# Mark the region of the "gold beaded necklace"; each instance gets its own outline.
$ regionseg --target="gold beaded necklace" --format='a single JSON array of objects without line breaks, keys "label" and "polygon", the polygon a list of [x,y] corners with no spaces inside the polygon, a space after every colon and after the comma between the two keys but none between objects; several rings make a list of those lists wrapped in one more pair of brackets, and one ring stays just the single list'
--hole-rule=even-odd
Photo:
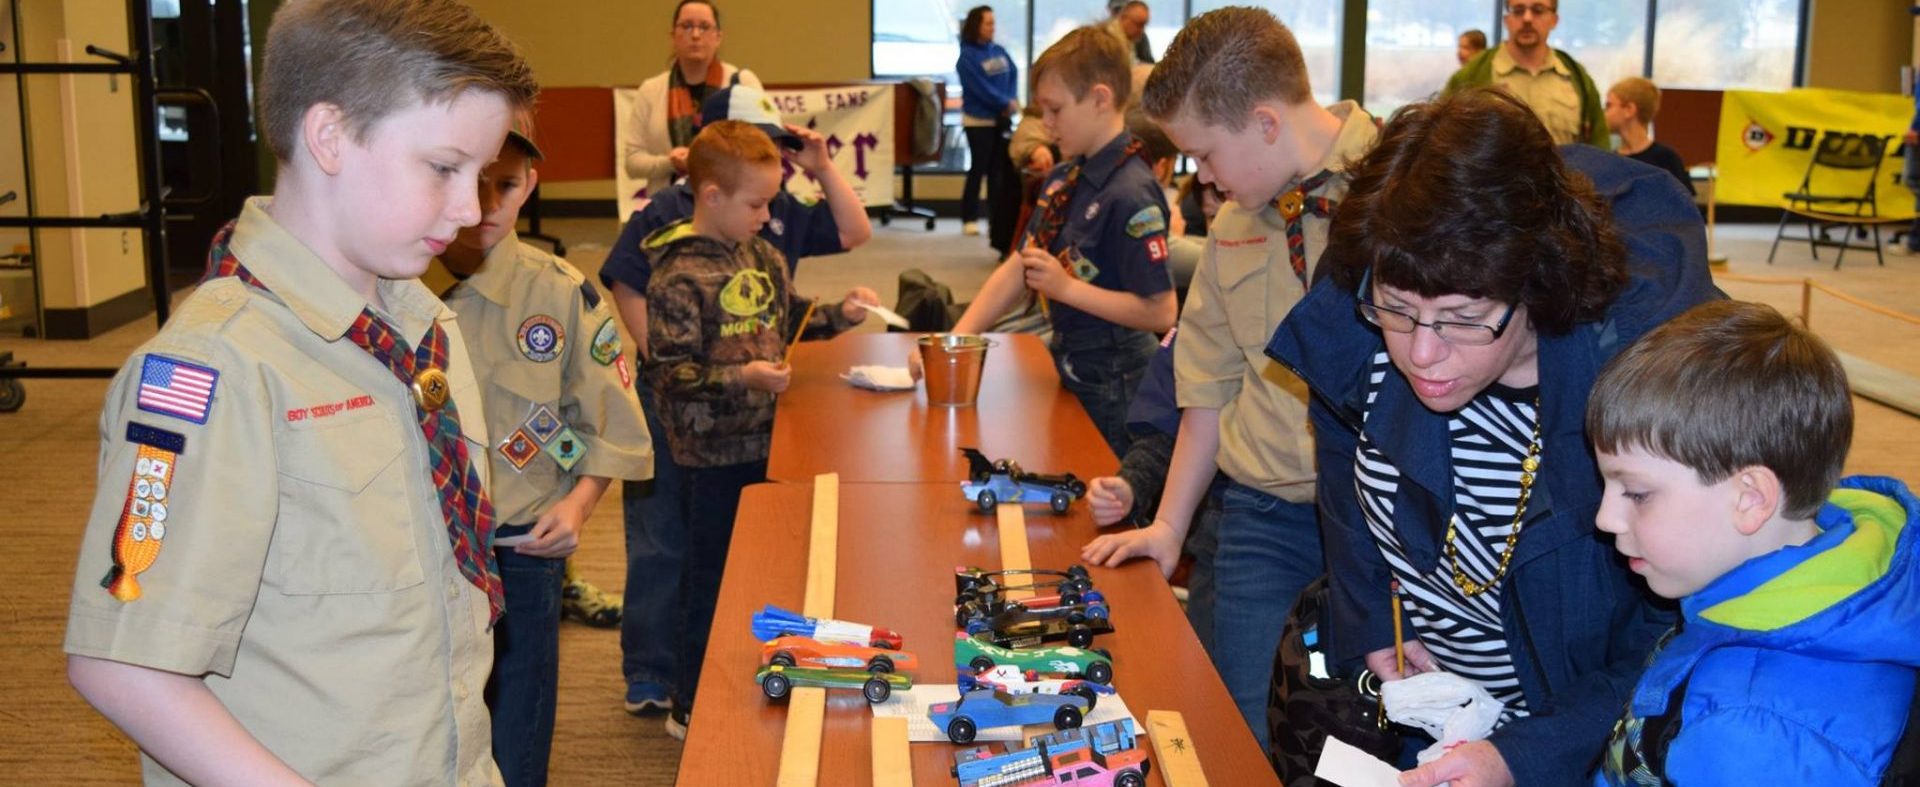
[{"label": "gold beaded necklace", "polygon": [[1467,576],[1460,562],[1455,542],[1459,521],[1458,513],[1451,518],[1444,542],[1444,552],[1452,572],[1453,583],[1468,597],[1478,596],[1498,585],[1508,570],[1523,524],[1524,515],[1541,458],[1540,425],[1543,418],[1540,409],[1540,400],[1538,396],[1534,399],[1535,419],[1531,441],[1526,456],[1521,464],[1520,491],[1510,532],[1506,539],[1505,550],[1500,556],[1499,565],[1488,582],[1480,583]]}]

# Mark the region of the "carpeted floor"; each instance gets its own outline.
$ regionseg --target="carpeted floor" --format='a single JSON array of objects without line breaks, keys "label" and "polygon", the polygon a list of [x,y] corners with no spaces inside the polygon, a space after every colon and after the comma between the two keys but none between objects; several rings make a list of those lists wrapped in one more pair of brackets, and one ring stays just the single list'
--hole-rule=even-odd
[{"label": "carpeted floor", "polygon": [[[0,416],[0,456],[8,460],[0,475],[0,529],[14,556],[0,570],[7,592],[0,599],[0,733],[0,784],[124,784],[138,779],[133,746],[78,698],[66,684],[60,645],[78,538],[94,488],[98,415],[105,388],[104,381],[33,381],[22,412]],[[659,716],[638,720],[622,712],[617,633],[569,624],[563,628],[561,687],[552,776],[558,785],[672,784],[680,746],[663,732]],[[946,220],[931,234],[914,221],[877,228],[874,242],[848,255],[803,263],[798,286],[807,294],[836,299],[855,283],[872,286],[891,304],[899,271],[917,266],[952,286],[960,300],[971,298],[995,261],[983,238],[960,237],[957,222]],[[1889,258],[1886,267],[1875,266],[1869,254],[1850,253],[1845,268],[1836,272],[1806,256],[1805,246],[1783,248],[1777,265],[1763,264],[1772,227],[1730,227],[1721,232],[1721,250],[1734,256],[1733,273],[1812,277],[1838,289],[1911,314],[1920,314],[1920,258]],[[1816,294],[1812,325],[1843,350],[1920,378],[1920,327],[1903,324]],[[1920,420],[1857,398],[1859,423],[1849,472],[1873,472],[1920,480]],[[0,339],[0,348],[40,366],[117,364],[155,329],[148,319],[83,343]],[[587,577],[615,593],[623,584],[624,563],[617,488],[595,512],[578,559]],[[548,222],[572,246],[570,258],[588,272],[596,271],[617,228],[611,219]],[[1729,293],[1798,310],[1798,288],[1726,283]]]}]

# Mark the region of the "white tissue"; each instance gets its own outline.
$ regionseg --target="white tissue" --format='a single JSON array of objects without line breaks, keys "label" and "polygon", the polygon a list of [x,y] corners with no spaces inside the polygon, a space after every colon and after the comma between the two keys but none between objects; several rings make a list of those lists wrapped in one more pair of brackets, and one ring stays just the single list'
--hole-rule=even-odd
[{"label": "white tissue", "polygon": [[1423,764],[1439,758],[1453,745],[1467,741],[1482,740],[1490,734],[1504,709],[1504,704],[1494,698],[1480,685],[1457,675],[1444,672],[1429,672],[1401,680],[1382,683],[1381,694],[1391,721],[1418,727],[1438,741],[1418,754],[1418,762]]},{"label": "white tissue", "polygon": [[906,367],[868,366],[853,366],[841,378],[857,387],[880,391],[905,391],[914,389],[916,384]]}]

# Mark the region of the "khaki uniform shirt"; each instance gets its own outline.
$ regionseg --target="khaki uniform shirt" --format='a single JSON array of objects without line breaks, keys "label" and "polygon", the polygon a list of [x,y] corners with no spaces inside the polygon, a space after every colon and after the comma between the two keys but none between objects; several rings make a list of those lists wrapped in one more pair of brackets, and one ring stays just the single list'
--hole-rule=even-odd
[{"label": "khaki uniform shirt", "polygon": [[1566,144],[1585,141],[1580,133],[1581,121],[1580,89],[1574,80],[1574,72],[1550,49],[1550,66],[1536,73],[1520,67],[1511,57],[1506,47],[1502,44],[1493,56],[1492,67],[1495,84],[1506,88],[1532,109],[1548,130],[1555,144]]},{"label": "khaki uniform shirt", "polygon": [[631,358],[625,355],[610,307],[574,267],[510,234],[493,248],[474,275],[457,282],[437,258],[422,281],[456,281],[442,298],[457,314],[477,378],[482,381],[484,415],[493,444],[487,455],[492,468],[490,492],[499,524],[529,525],[569,492],[580,476],[643,481],[652,477],[653,445],[633,387]]},{"label": "khaki uniform shirt", "polygon": [[[102,416],[97,491],[80,552],[64,648],[70,653],[199,677],[253,736],[305,778],[323,784],[498,784],[483,693],[493,658],[488,597],[462,576],[455,563],[410,389],[344,334],[368,303],[266,213],[264,199],[247,202],[231,240],[231,251],[272,293],[227,277],[200,286],[154,338],[133,353],[109,388]],[[448,380],[470,453],[478,457],[488,444],[478,389],[453,313],[416,280],[379,282],[388,321],[415,346],[435,321],[448,333]],[[138,598],[122,601],[101,585],[120,553],[145,549],[152,560],[136,575]],[[143,756],[147,783],[179,783],[163,766]],[[215,376],[194,408],[193,384]],[[115,535],[124,518],[134,538]]]},{"label": "khaki uniform shirt", "polygon": [[[1293,502],[1313,501],[1315,476],[1313,443],[1307,424],[1308,389],[1303,381],[1263,353],[1275,328],[1304,295],[1304,287],[1293,272],[1286,239],[1286,221],[1272,204],[1252,208],[1229,201],[1214,218],[1184,306],[1174,353],[1177,404],[1180,408],[1199,407],[1220,409],[1219,468],[1236,482]],[[1371,148],[1378,134],[1372,118],[1350,100],[1329,108],[1343,123],[1332,150],[1311,172],[1324,169],[1339,173]],[[1330,220],[1308,212],[1302,214],[1309,278],[1326,244]],[[1345,174],[1336,174],[1312,194],[1339,201],[1349,186]]]}]

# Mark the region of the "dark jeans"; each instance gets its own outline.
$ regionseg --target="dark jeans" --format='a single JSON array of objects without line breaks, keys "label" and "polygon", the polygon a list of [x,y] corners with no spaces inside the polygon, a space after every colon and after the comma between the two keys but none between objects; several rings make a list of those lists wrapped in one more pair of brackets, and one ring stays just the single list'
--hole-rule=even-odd
[{"label": "dark jeans", "polygon": [[565,560],[523,556],[506,547],[495,551],[503,583],[505,610],[494,630],[495,662],[484,696],[492,713],[492,753],[508,787],[546,785],[555,719],[561,603],[565,574]]},{"label": "dark jeans", "polygon": [[1194,515],[1190,529],[1182,549],[1193,558],[1187,581],[1188,595],[1187,616],[1203,648],[1210,654],[1214,651],[1213,635],[1215,619],[1215,563],[1218,550],[1218,532],[1221,513],[1221,489],[1215,488],[1208,491]]},{"label": "dark jeans", "polygon": [[[679,668],[673,691],[674,706],[691,711],[711,630],[715,625],[714,615],[741,493],[745,486],[766,480],[767,461],[763,459],[754,462],[712,467],[682,467],[682,503],[686,525],[686,548],[681,575],[681,596]],[[749,620],[718,621],[720,625],[743,631],[748,626]]]},{"label": "dark jeans", "polygon": [[649,430],[654,440],[654,479],[643,482],[624,481],[622,487],[627,567],[621,628],[622,672],[629,686],[649,681],[668,688],[677,671],[676,656],[679,646],[681,566],[685,552],[686,524],[680,509],[681,470],[674,462],[666,442],[668,437],[649,387],[637,386]]},{"label": "dark jeans", "polygon": [[1064,387],[1076,396],[1116,456],[1125,456],[1131,438],[1126,425],[1127,409],[1158,346],[1154,336],[1147,332],[1107,325],[1102,327],[1054,333],[1051,348],[1056,367]]},{"label": "dark jeans", "polygon": [[962,220],[968,222],[976,221],[980,216],[979,190],[983,180],[986,180],[989,215],[992,215],[992,206],[1011,196],[1003,189],[998,162],[1008,156],[1007,135],[1010,129],[1010,121],[1003,117],[992,126],[964,126],[964,132],[968,143],[970,160],[963,184],[962,203]]},{"label": "dark jeans", "polygon": [[[1920,203],[1920,151],[1914,146],[1909,146],[1905,157],[1903,177],[1908,188],[1916,194],[1916,203]],[[1905,241],[1906,246],[1909,250],[1920,251],[1920,215],[1916,215],[1908,231]]]},{"label": "dark jeans", "polygon": [[1216,555],[1213,563],[1214,619],[1210,656],[1240,711],[1263,749],[1270,744],[1266,710],[1274,658],[1291,607],[1308,584],[1326,571],[1315,504],[1290,502],[1233,481],[1222,494]]}]

